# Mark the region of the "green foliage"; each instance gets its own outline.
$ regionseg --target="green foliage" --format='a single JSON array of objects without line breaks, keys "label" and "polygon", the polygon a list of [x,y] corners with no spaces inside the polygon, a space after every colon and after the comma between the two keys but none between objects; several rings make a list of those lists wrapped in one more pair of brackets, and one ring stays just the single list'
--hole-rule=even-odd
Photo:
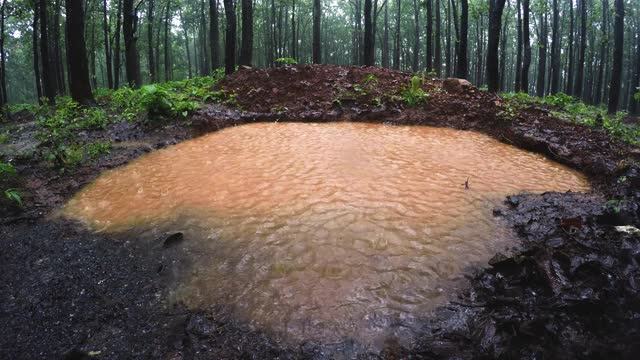
[{"label": "green foliage", "polygon": [[276,63],[287,65],[293,65],[297,64],[297,60],[291,57],[285,57],[281,58],[275,59]]},{"label": "green foliage", "polygon": [[16,174],[17,171],[13,165],[9,163],[4,163],[0,162],[0,175],[3,174]]},{"label": "green foliage", "polygon": [[9,131],[7,131],[3,133],[0,133],[0,144],[4,144],[5,143],[10,139],[10,135]]},{"label": "green foliage", "polygon": [[101,155],[105,155],[110,153],[112,148],[112,142],[96,142],[85,145],[85,149],[86,153],[91,159],[95,159],[101,156]]},{"label": "green foliage", "polygon": [[422,87],[424,83],[424,79],[421,79],[418,75],[414,75],[411,80],[410,86],[405,88],[402,93],[403,98],[406,103],[411,106],[417,105],[424,102],[426,99],[426,94]]},{"label": "green foliage", "polygon": [[638,92],[634,94],[634,98],[635,100],[640,101],[640,92]]},{"label": "green foliage", "polygon": [[17,204],[22,207],[23,206],[23,202],[22,198],[20,194],[17,190],[13,189],[6,189],[4,192],[5,197],[11,201],[15,202]]}]

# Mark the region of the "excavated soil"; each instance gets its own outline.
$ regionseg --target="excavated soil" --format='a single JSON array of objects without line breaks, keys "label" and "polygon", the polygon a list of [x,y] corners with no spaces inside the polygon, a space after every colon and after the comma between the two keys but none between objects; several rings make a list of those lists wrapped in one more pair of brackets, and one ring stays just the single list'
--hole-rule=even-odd
[{"label": "excavated soil", "polygon": [[[145,125],[116,122],[103,131],[80,134],[86,139],[112,139],[115,145],[111,154],[63,175],[30,158],[18,157],[10,147],[1,147],[5,160],[13,159],[21,177],[8,180],[26,194],[24,209],[1,202],[0,225],[0,359],[56,358],[152,358],[175,359],[208,358],[526,358],[634,358],[640,348],[640,235],[631,227],[640,227],[640,149],[611,139],[605,132],[554,118],[548,108],[531,107],[511,112],[499,97],[468,86],[455,94],[444,91],[440,80],[429,80],[424,88],[428,95],[427,103],[409,108],[402,100],[402,88],[410,83],[411,74],[377,68],[304,65],[263,70],[245,68],[217,85],[235,100],[224,104],[209,104],[187,122]],[[140,242],[125,235],[114,237],[88,232],[79,225],[48,216],[103,170],[120,166],[145,153],[213,130],[258,121],[362,121],[409,125],[428,125],[481,131],[501,141],[548,156],[588,175],[595,189],[593,193],[513,194],[494,214],[511,224],[522,240],[509,255],[497,254],[486,267],[469,275],[470,286],[458,299],[443,307],[424,326],[425,336],[408,349],[391,340],[381,354],[370,354],[353,342],[325,345],[306,343],[293,349],[233,318],[223,306],[192,310],[165,302],[167,287],[181,279],[176,274],[189,270],[189,260],[181,251],[180,242],[161,237],[151,242]],[[35,126],[23,117],[12,126],[10,143],[19,149],[34,144]]]}]

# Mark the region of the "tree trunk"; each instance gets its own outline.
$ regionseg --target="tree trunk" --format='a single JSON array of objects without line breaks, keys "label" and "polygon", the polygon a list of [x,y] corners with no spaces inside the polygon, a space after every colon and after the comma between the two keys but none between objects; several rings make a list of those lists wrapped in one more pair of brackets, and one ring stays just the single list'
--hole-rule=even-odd
[{"label": "tree trunk", "polygon": [[73,0],[65,0],[66,16],[66,47],[68,63],[69,77],[69,86],[72,98],[77,102],[84,105],[88,105],[93,103],[93,98],[89,78],[89,73],[87,65],[87,58],[84,35],[84,21],[85,15],[82,8],[82,2]]},{"label": "tree trunk", "polygon": [[292,1],[291,23],[292,38],[291,45],[291,57],[295,59],[297,59],[297,47],[296,26],[296,21],[295,17],[296,9],[296,4],[295,0]]},{"label": "tree trunk", "polygon": [[555,94],[559,92],[560,82],[560,51],[561,41],[559,23],[559,13],[558,0],[553,0],[553,9],[552,32],[551,61],[551,74],[550,72],[551,80],[550,93]]},{"label": "tree trunk", "polygon": [[522,28],[523,32],[524,56],[522,69],[521,76],[521,91],[527,93],[529,88],[529,69],[531,61],[531,56],[530,33],[529,28],[530,0],[523,0],[523,7],[522,11],[523,19],[523,24]]},{"label": "tree trunk", "polygon": [[599,105],[602,101],[602,92],[604,76],[604,66],[607,53],[608,42],[607,27],[607,20],[608,0],[602,0],[602,18],[600,48],[600,57],[598,69],[596,90],[594,96],[594,104]]},{"label": "tree trunk", "polygon": [[414,20],[415,24],[414,37],[413,60],[412,69],[414,72],[418,71],[419,63],[420,36],[419,17],[419,9],[417,5],[417,0],[413,0],[414,14]]},{"label": "tree trunk", "polygon": [[224,7],[225,11],[226,23],[225,54],[225,74],[232,74],[235,70],[235,64],[236,42],[236,18],[235,11],[234,0],[223,0]]},{"label": "tree trunk", "polygon": [[396,18],[395,35],[394,40],[393,63],[393,68],[399,71],[400,67],[400,52],[401,40],[400,35],[401,35],[400,31],[401,9],[401,4],[400,0],[396,0]]},{"label": "tree trunk", "polygon": [[60,15],[61,11],[60,0],[55,0],[55,9],[53,21],[54,31],[53,51],[54,65],[56,79],[57,89],[57,93],[61,95],[65,93],[65,89],[64,68],[62,64],[62,53],[60,43],[61,38],[60,27],[61,26]]},{"label": "tree trunk", "polygon": [[624,0],[615,0],[615,12],[614,43],[613,66],[610,85],[610,92],[608,106],[608,113],[613,114],[616,112],[618,105],[621,84],[622,66],[623,55],[624,23],[624,17],[625,13],[624,8]]},{"label": "tree trunk", "polygon": [[384,8],[384,25],[383,36],[382,59],[382,67],[389,68],[389,30],[388,7],[388,1],[385,1]]},{"label": "tree trunk", "polygon": [[369,66],[374,66],[373,40],[372,17],[372,0],[364,0],[364,52],[363,57],[364,61],[364,65]]},{"label": "tree trunk", "polygon": [[189,40],[187,26],[184,19],[182,10],[180,10],[180,20],[183,30],[185,45],[186,52],[187,58],[188,78],[192,78],[193,74],[192,73],[192,67],[190,49],[189,44]]},{"label": "tree trunk", "polygon": [[125,46],[125,52],[126,74],[128,85],[136,88],[141,86],[141,80],[139,56],[138,56],[136,32],[137,28],[137,13],[133,6],[133,0],[123,0],[123,31]]},{"label": "tree trunk", "polygon": [[523,40],[523,36],[521,8],[521,0],[516,0],[517,14],[517,51],[515,67],[515,91],[517,92],[521,91],[522,61]]},{"label": "tree trunk", "polygon": [[500,54],[499,87],[499,91],[505,91],[506,79],[506,74],[507,76],[506,70],[507,50],[506,46],[507,40],[508,21],[510,14],[509,8],[507,11],[506,18],[502,25],[502,33],[500,41]]},{"label": "tree trunk", "polygon": [[218,12],[218,4],[217,0],[209,0],[210,33],[209,36],[211,55],[211,61],[212,69],[216,69],[220,67],[219,27]]},{"label": "tree trunk", "polygon": [[543,10],[540,14],[540,27],[538,37],[539,41],[538,48],[538,69],[536,87],[536,94],[539,98],[545,96],[546,65],[547,41],[547,20],[546,11]]},{"label": "tree trunk", "polygon": [[434,65],[433,67],[437,77],[441,76],[442,59],[441,40],[441,23],[440,4],[440,0],[436,0],[435,5],[435,23],[434,46]]},{"label": "tree trunk", "polygon": [[57,88],[55,70],[53,67],[53,63],[50,58],[49,53],[49,44],[47,20],[48,15],[47,8],[47,0],[39,0],[40,22],[40,56],[42,63],[42,79],[44,94],[44,96],[48,98],[49,103],[54,104],[56,93]]},{"label": "tree trunk", "polygon": [[580,3],[581,21],[580,39],[579,58],[577,64],[576,76],[574,88],[573,93],[576,96],[581,98],[583,94],[584,68],[585,57],[586,51],[586,36],[587,38],[586,29],[587,14],[586,7],[586,0],[579,0]]},{"label": "tree trunk", "polygon": [[207,33],[208,33],[206,20],[205,13],[205,0],[200,0],[200,22],[199,31],[200,53],[200,74],[203,76],[209,75],[211,68],[209,62],[210,56],[209,58],[208,48]]},{"label": "tree trunk", "polygon": [[461,9],[460,30],[459,45],[457,51],[457,56],[456,77],[464,79],[467,77],[468,68],[467,53],[468,31],[468,0],[461,0]]},{"label": "tree trunk", "polygon": [[495,93],[499,91],[499,67],[498,54],[502,14],[505,4],[505,0],[489,0],[489,28],[488,35],[487,58],[486,66],[487,68],[487,83],[489,92]]},{"label": "tree trunk", "polygon": [[[636,47],[635,66],[635,76],[632,81],[632,94],[640,93],[640,25],[636,23],[636,32],[638,33],[636,37],[637,41]],[[630,101],[628,110],[631,115],[636,115],[640,114],[640,101],[632,96]]]},{"label": "tree trunk", "polygon": [[121,52],[120,54],[121,47],[120,40],[122,13],[122,0],[118,0],[117,7],[115,35],[114,36],[114,59],[113,63],[114,81],[114,88],[117,89],[119,88],[119,84],[121,69]]},{"label": "tree trunk", "polygon": [[107,72],[107,85],[109,89],[113,89],[113,81],[112,66],[111,55],[109,39],[109,28],[108,17],[107,0],[103,0],[103,29],[104,37],[105,59],[105,64]]},{"label": "tree trunk", "polygon": [[32,28],[33,38],[32,37],[33,45],[32,43],[33,53],[35,82],[37,95],[37,99],[39,102],[43,95],[42,94],[41,75],[40,68],[39,53],[38,40],[39,38],[38,33],[40,13],[39,8],[39,2],[34,0],[34,15]]},{"label": "tree trunk", "polygon": [[569,4],[570,24],[570,28],[568,36],[568,50],[567,57],[568,61],[567,72],[567,77],[565,89],[565,93],[569,95],[573,95],[573,75],[574,71],[573,67],[574,61],[574,31],[575,33],[574,24],[574,18],[573,3],[572,0]]},{"label": "tree trunk", "polygon": [[433,70],[433,7],[432,0],[426,0],[426,49],[425,68],[427,73],[432,72]]},{"label": "tree trunk", "polygon": [[314,64],[321,64],[321,35],[320,31],[321,23],[321,7],[320,0],[313,0],[313,23],[312,56],[312,60]]},{"label": "tree trunk", "polygon": [[169,37],[171,33],[169,30],[171,22],[170,10],[171,8],[171,1],[169,0],[167,3],[165,11],[164,42],[164,52],[165,74],[165,80],[167,81],[172,80],[172,68],[170,56],[170,44]]},{"label": "tree trunk", "polygon": [[253,0],[242,0],[242,38],[241,51],[239,60],[239,64],[242,65],[251,66],[252,62],[253,40]]},{"label": "tree trunk", "polygon": [[147,30],[148,52],[149,76],[151,84],[157,82],[157,78],[154,54],[153,37],[153,20],[154,4],[154,0],[148,0],[147,23]]},{"label": "tree trunk", "polygon": [[2,2],[0,5],[0,109],[8,102],[8,98],[6,86],[6,61],[4,49],[5,33],[5,14],[6,0],[2,0]]},{"label": "tree trunk", "polygon": [[447,25],[445,39],[445,54],[446,70],[445,77],[449,77],[452,73],[451,68],[451,37],[452,36],[451,31],[451,6],[447,0],[444,0],[447,5],[446,11]]}]

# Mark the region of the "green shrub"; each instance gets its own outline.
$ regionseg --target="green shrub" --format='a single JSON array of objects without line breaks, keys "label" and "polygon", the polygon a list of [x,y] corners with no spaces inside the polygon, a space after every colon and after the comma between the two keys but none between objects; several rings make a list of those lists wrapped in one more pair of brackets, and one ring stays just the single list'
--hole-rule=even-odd
[{"label": "green shrub", "polygon": [[293,65],[297,64],[297,60],[291,57],[284,57],[282,58],[278,58],[274,61],[276,61],[276,63],[287,65]]},{"label": "green shrub", "polygon": [[97,142],[88,144],[84,147],[87,154],[90,158],[95,159],[101,156],[101,155],[105,155],[110,153],[112,148],[112,142]]},{"label": "green shrub", "polygon": [[412,106],[422,103],[426,100],[426,94],[422,87],[424,80],[415,75],[411,78],[410,86],[405,88],[402,93],[404,101],[409,105]]},{"label": "green shrub", "polygon": [[13,189],[6,189],[4,192],[5,197],[11,201],[15,202],[17,204],[22,207],[23,206],[23,202],[22,198],[20,194],[17,190]]}]

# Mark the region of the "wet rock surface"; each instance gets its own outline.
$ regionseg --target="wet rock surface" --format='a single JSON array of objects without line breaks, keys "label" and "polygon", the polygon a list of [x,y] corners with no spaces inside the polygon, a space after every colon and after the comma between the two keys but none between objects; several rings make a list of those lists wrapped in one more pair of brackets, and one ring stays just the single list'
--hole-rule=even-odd
[{"label": "wet rock surface", "polygon": [[[426,104],[408,108],[397,94],[410,82],[411,74],[376,68],[301,65],[267,70],[245,69],[219,83],[218,88],[238,94],[236,106],[213,104],[199,111],[192,119],[193,125],[173,123],[153,127],[118,122],[102,132],[82,134],[91,139],[112,139],[117,145],[109,156],[64,175],[30,159],[15,159],[23,188],[28,190],[23,210],[2,206],[0,219],[0,358],[15,359],[52,358],[81,358],[91,354],[106,359],[135,358],[185,359],[198,358],[465,358],[635,358],[640,350],[640,269],[640,234],[618,230],[617,226],[640,227],[640,150],[611,139],[605,132],[556,119],[546,109],[534,107],[523,109],[514,117],[507,117],[500,97],[471,88],[460,94],[448,94],[436,79],[424,86],[429,96]],[[175,274],[189,269],[189,261],[180,250],[179,241],[169,250],[163,247],[164,238],[152,245],[124,236],[114,238],[85,231],[79,225],[46,216],[104,170],[119,166],[149,151],[211,131],[255,121],[368,121],[392,124],[420,124],[482,131],[504,142],[544,154],[589,175],[596,190],[594,194],[558,193],[514,195],[495,214],[515,227],[522,240],[510,254],[496,255],[488,265],[470,277],[470,289],[439,311],[424,326],[425,336],[411,348],[402,348],[391,338],[381,354],[368,354],[349,341],[325,347],[306,343],[292,349],[234,319],[227,307],[192,310],[166,303],[166,292],[171,283],[179,280]],[[357,94],[353,86],[372,73],[379,82],[365,94]],[[10,140],[28,146],[32,133],[26,119],[21,133]],[[6,160],[14,156],[3,148]]]}]

